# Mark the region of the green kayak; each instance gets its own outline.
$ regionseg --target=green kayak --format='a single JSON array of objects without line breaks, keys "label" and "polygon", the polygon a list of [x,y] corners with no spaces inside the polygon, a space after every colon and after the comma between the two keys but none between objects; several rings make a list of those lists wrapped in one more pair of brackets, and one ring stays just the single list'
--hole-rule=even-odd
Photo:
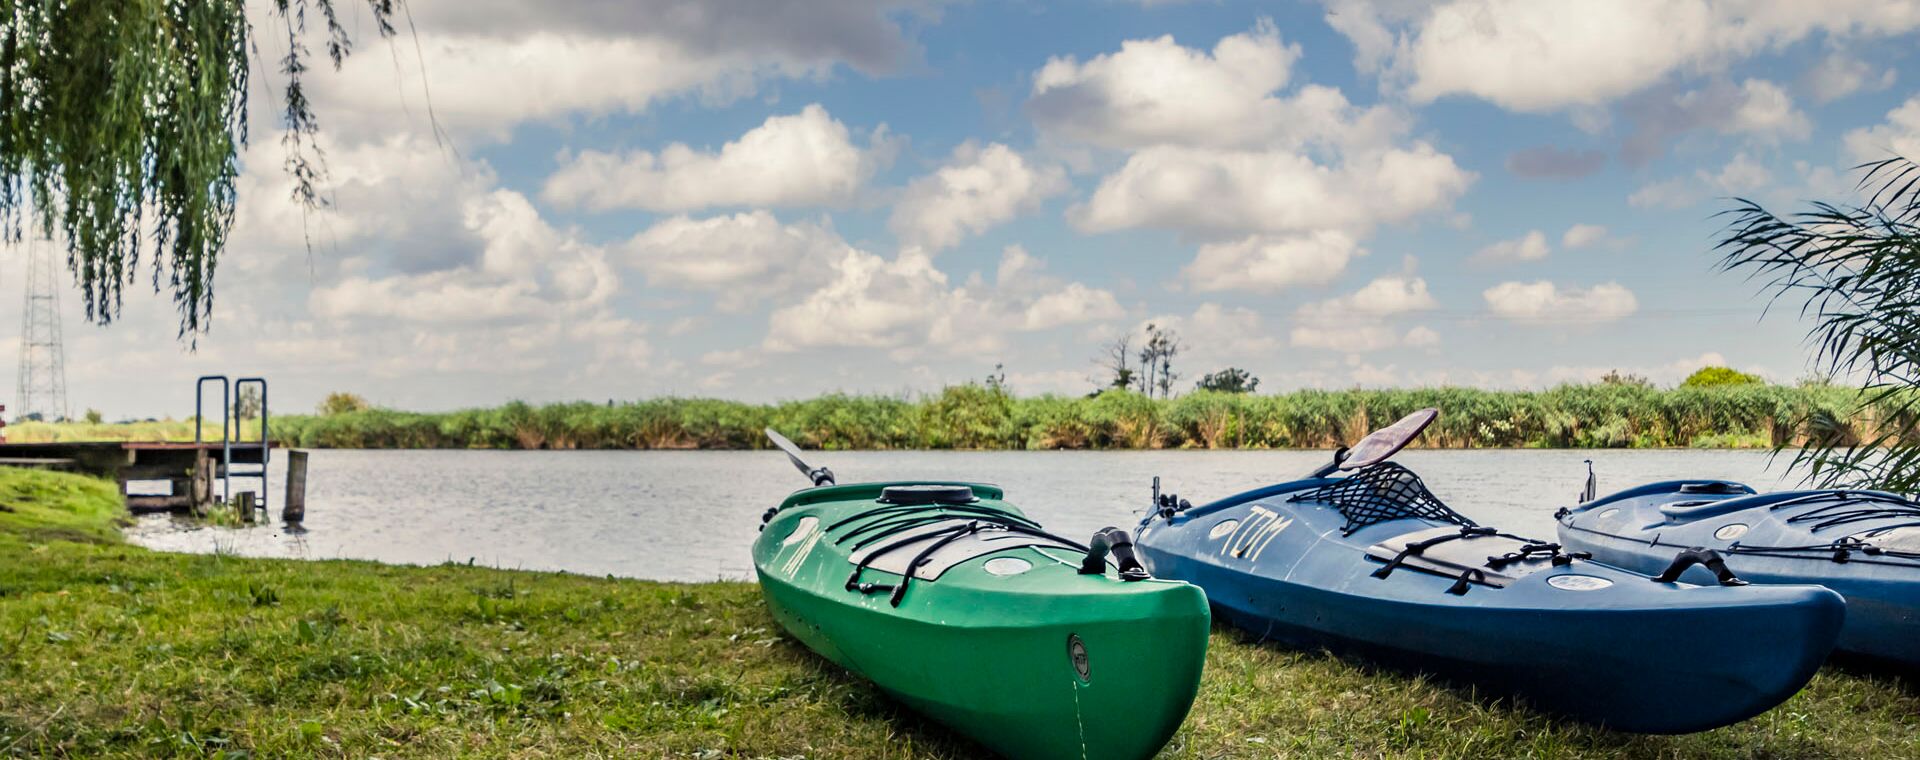
[{"label": "green kayak", "polygon": [[821,486],[796,492],[768,513],[752,554],[771,613],[792,636],[826,658],[873,681],[900,701],[1010,758],[1148,758],[1174,734],[1196,695],[1207,642],[1210,615],[1202,591],[1185,583],[1150,579],[1134,559],[1124,531],[1104,529],[1086,546],[1047,533],[1003,499],[998,487],[961,483],[877,483],[836,485],[824,469],[810,471]]}]

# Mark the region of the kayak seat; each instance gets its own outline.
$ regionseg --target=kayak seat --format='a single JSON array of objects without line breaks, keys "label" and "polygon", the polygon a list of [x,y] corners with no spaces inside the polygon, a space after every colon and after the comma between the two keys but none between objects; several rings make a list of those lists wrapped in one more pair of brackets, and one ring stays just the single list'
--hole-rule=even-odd
[{"label": "kayak seat", "polygon": [[1483,527],[1461,526],[1442,526],[1411,531],[1379,542],[1367,548],[1366,557],[1385,563],[1372,574],[1377,578],[1387,578],[1395,569],[1403,568],[1455,578],[1458,582],[1450,592],[1462,595],[1471,583],[1501,589],[1533,573],[1568,564],[1574,559],[1585,559],[1584,553],[1564,553],[1558,544],[1534,541]]}]

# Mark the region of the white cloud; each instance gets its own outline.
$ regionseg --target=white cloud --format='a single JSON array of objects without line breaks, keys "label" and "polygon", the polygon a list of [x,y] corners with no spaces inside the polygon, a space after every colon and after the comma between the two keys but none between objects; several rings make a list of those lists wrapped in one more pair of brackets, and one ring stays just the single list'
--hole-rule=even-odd
[{"label": "white cloud", "polygon": [[1876,73],[1873,66],[1844,52],[1837,51],[1830,53],[1806,73],[1803,79],[1805,87],[1816,101],[1823,104],[1838,100],[1859,92],[1885,90],[1895,82],[1898,73],[1892,68],[1886,68]]},{"label": "white cloud", "polygon": [[[1151,324],[1174,331],[1182,341],[1181,365],[1205,372],[1229,366],[1251,367],[1271,358],[1281,343],[1267,327],[1261,313],[1242,307],[1227,307],[1207,301],[1188,315],[1162,314],[1143,321],[1139,327]],[[1197,380],[1199,373],[1195,371],[1188,380]]]},{"label": "white cloud", "polygon": [[906,248],[891,260],[850,247],[831,268],[831,279],[797,303],[774,310],[764,348],[781,352],[818,347],[850,347],[893,349],[896,358],[914,357],[926,348],[949,348],[976,352],[1002,350],[1007,332],[1045,330],[1070,325],[1118,318],[1125,313],[1112,292],[1075,282],[1059,285],[1041,273],[1045,264],[1015,245],[1003,254],[1003,270],[1038,287],[995,288],[951,287],[948,277],[934,266],[932,256],[919,248]]},{"label": "white cloud", "polygon": [[1505,319],[1522,322],[1552,322],[1593,323],[1613,321],[1637,312],[1638,302],[1632,292],[1617,283],[1607,282],[1588,288],[1562,288],[1549,281],[1543,280],[1529,283],[1515,281],[1502,283],[1486,290],[1483,294],[1486,304],[1495,315]]},{"label": "white cloud", "polygon": [[1402,338],[1402,344],[1411,347],[1430,347],[1438,345],[1440,338],[1438,333],[1424,326],[1416,326],[1408,331]]},{"label": "white cloud", "polygon": [[1045,280],[1041,272],[1044,268],[1044,262],[1030,254],[1024,247],[1016,244],[1007,246],[1003,251],[1001,260],[996,270],[995,285],[1002,289],[1016,289],[1029,287]]},{"label": "white cloud", "polygon": [[353,276],[314,290],[310,304],[316,315],[333,318],[389,318],[428,323],[480,322],[512,318],[527,318],[553,308],[575,309],[603,304],[618,288],[618,280],[606,263],[603,250],[580,241],[573,233],[552,229],[524,197],[509,190],[497,190],[466,201],[463,227],[481,242],[477,260],[446,269],[376,278]]},{"label": "white cloud", "polygon": [[1028,306],[1024,313],[1023,330],[1042,330],[1067,325],[1114,319],[1125,315],[1113,293],[1107,290],[1091,288],[1076,282],[1068,284],[1064,289],[1043,295]]},{"label": "white cloud", "polygon": [[[1715,1],[1701,0],[1620,0],[1573,4],[1542,3],[1531,0],[1452,0],[1422,12],[1371,8],[1375,25],[1398,24],[1391,68],[1417,103],[1452,95],[1470,95],[1515,111],[1540,112],[1601,105],[1657,83],[1676,71],[1714,71],[1754,54],[1778,49],[1823,31],[1831,38],[1900,34],[1920,26],[1920,9],[1905,0],[1839,0],[1817,3],[1794,0]],[[1354,38],[1364,64],[1384,57],[1382,31],[1354,21],[1337,28],[1359,30]]]},{"label": "white cloud", "polygon": [[1289,332],[1289,342],[1293,347],[1322,349],[1351,354],[1367,353],[1389,349],[1399,345],[1400,336],[1392,330],[1382,325],[1372,324],[1341,326],[1311,325],[1295,325]]},{"label": "white cloud", "polygon": [[1569,249],[1578,249],[1597,244],[1607,239],[1609,230],[1603,225],[1576,223],[1568,228],[1562,236],[1561,245]]},{"label": "white cloud", "polygon": [[1783,88],[1767,80],[1747,79],[1741,87],[1743,97],[1722,130],[1733,133],[1747,133],[1764,136],[1804,139],[1811,132],[1811,124],[1806,115],[1794,106],[1791,98]]},{"label": "white cloud", "polygon": [[1703,194],[1687,177],[1676,177],[1644,184],[1629,196],[1628,201],[1629,205],[1635,208],[1661,208],[1674,209],[1688,207],[1699,203],[1703,198]]},{"label": "white cloud", "polygon": [[1240,151],[1161,146],[1135,152],[1121,169],[1104,179],[1090,200],[1071,215],[1082,231],[1098,232],[1140,227],[1157,227],[1215,233],[1298,233],[1332,229],[1362,233],[1381,223],[1402,221],[1427,211],[1446,207],[1467,188],[1475,176],[1424,142],[1408,147],[1348,155],[1336,166],[1323,165],[1307,155],[1283,151]]},{"label": "white cloud", "polygon": [[1037,207],[1045,199],[1066,190],[1065,171],[1055,166],[1038,166],[1007,146],[995,142],[982,148],[970,142],[957,147],[947,163],[929,175],[912,180],[893,212],[888,225],[905,244],[935,250],[958,244],[968,236],[978,234]]},{"label": "white cloud", "polygon": [[1768,187],[1772,184],[1772,174],[1768,169],[1745,152],[1737,154],[1717,172],[1705,176],[1709,183],[1720,192],[1727,194],[1742,194]]},{"label": "white cloud", "polygon": [[1877,161],[1896,155],[1920,161],[1920,96],[1915,96],[1889,112],[1883,123],[1850,131],[1845,135],[1844,142],[1848,154],[1857,162]]},{"label": "white cloud", "polygon": [[835,278],[796,304],[773,311],[765,347],[777,351],[790,351],[803,348],[839,346],[889,348],[949,341],[961,334],[964,324],[956,324],[956,315],[980,308],[965,288],[949,289],[946,275],[937,270],[928,254],[911,248],[891,260],[850,248],[835,265]]},{"label": "white cloud", "polygon": [[1235,241],[1202,245],[1194,261],[1182,270],[1182,275],[1198,292],[1236,290],[1269,293],[1295,286],[1325,284],[1341,273],[1352,258],[1365,253],[1351,235],[1332,229],[1295,235],[1254,235]]},{"label": "white cloud", "polygon": [[1286,106],[1271,94],[1288,83],[1292,66],[1301,55],[1298,45],[1284,45],[1271,21],[1264,21],[1253,31],[1222,38],[1210,53],[1177,45],[1172,36],[1122,42],[1119,52],[1095,56],[1082,64],[1072,57],[1053,57],[1034,76],[1029,111],[1040,128],[1080,141],[1121,148],[1169,142],[1238,145],[1264,140],[1278,122]]},{"label": "white cloud", "polygon": [[1389,316],[1437,308],[1437,301],[1430,295],[1425,279],[1408,276],[1387,276],[1374,279],[1352,294],[1302,307],[1301,314],[1320,314],[1335,318],[1350,318],[1354,316]]},{"label": "white cloud", "polygon": [[659,221],[631,238],[623,247],[626,262],[645,274],[650,285],[713,292],[719,309],[742,312],[776,296],[819,285],[850,248],[826,221],[783,224],[765,209],[701,219],[678,216]]},{"label": "white cloud", "polygon": [[1153,228],[1179,230],[1201,245],[1183,275],[1198,291],[1246,290],[1269,293],[1294,285],[1328,282],[1362,251],[1359,244],[1377,227],[1447,208],[1475,178],[1427,142],[1403,140],[1411,119],[1393,107],[1355,108],[1338,88],[1295,83],[1292,69],[1301,52],[1282,41],[1274,24],[1263,20],[1253,30],[1221,38],[1211,50],[1183,47],[1169,37],[1123,41],[1118,51],[1086,58],[1054,58],[1036,73],[1028,108],[1040,128],[1063,141],[1130,151],[1123,165],[1103,178],[1089,199],[1068,210],[1069,220],[1084,233]]},{"label": "white cloud", "polygon": [[[396,121],[413,120],[424,129],[429,99],[435,119],[457,139],[506,140],[517,124],[640,112],[662,99],[694,94],[708,101],[728,101],[753,94],[766,79],[823,79],[843,63],[871,74],[886,74],[912,61],[917,51],[894,16],[926,6],[912,0],[824,0],[768,4],[735,0],[649,0],[615,3],[567,0],[531,4],[509,0],[473,0],[469,2],[421,2],[408,5],[420,31],[403,30],[392,51],[363,47],[338,71],[307,78],[307,87],[331,134],[355,141],[393,134]],[[263,3],[251,13],[256,27],[274,28]],[[361,28],[355,40],[373,40],[371,28]]]},{"label": "white cloud", "polygon": [[1532,230],[1520,238],[1497,242],[1481,249],[1473,256],[1474,260],[1487,263],[1535,261],[1547,258],[1551,252],[1545,234],[1538,230]]},{"label": "white cloud", "polygon": [[1292,66],[1300,57],[1299,46],[1284,44],[1272,22],[1263,20],[1251,31],[1221,38],[1211,52],[1179,46],[1171,35],[1123,42],[1119,51],[1092,57],[1083,63],[1072,57],[1055,57],[1036,73],[1027,109],[1038,126],[1051,135],[1110,148],[1130,149],[1169,144],[1212,147],[1294,147],[1317,140],[1342,144],[1379,144],[1405,129],[1404,117],[1387,108],[1356,109],[1337,88],[1307,85],[1284,97],[1275,94],[1290,83]]},{"label": "white cloud", "polygon": [[1296,347],[1317,348],[1353,353],[1372,352],[1400,346],[1428,347],[1438,343],[1439,335],[1423,325],[1404,332],[1386,323],[1388,318],[1437,308],[1438,303],[1430,294],[1424,279],[1407,275],[1377,277],[1352,294],[1303,305],[1295,313],[1295,325],[1289,332],[1290,343]]},{"label": "white cloud", "polygon": [[589,150],[571,158],[546,181],[542,197],[557,205],[601,210],[631,208],[659,211],[684,211],[727,206],[815,206],[842,203],[851,199],[891,154],[883,126],[876,131],[867,150],[855,146],[846,126],[831,117],[824,108],[814,103],[797,114],[773,117],[715,151],[702,151],[676,142],[657,152],[636,151],[621,155]]},{"label": "white cloud", "polygon": [[1717,170],[1699,169],[1690,176],[1674,177],[1645,184],[1629,196],[1628,203],[1635,208],[1656,208],[1679,209],[1697,205],[1711,196],[1749,196],[1765,190],[1776,189],[1771,170],[1748,153],[1743,151],[1736,154]]}]

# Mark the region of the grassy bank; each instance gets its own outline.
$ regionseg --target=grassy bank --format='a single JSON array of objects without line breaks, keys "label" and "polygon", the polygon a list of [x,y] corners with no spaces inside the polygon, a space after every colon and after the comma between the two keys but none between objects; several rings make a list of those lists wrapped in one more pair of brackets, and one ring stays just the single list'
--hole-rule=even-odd
[{"label": "grassy bank", "polygon": [[[1492,391],[1462,388],[1394,390],[1303,391],[1266,395],[1196,392],[1165,401],[1121,390],[1090,397],[1017,397],[992,386],[962,385],[919,398],[833,395],[773,405],[708,399],[663,398],[623,403],[508,404],[500,407],[428,414],[374,409],[327,415],[284,415],[273,418],[274,437],[301,447],[361,448],[741,449],[765,447],[761,429],[774,426],[805,446],[828,449],[1324,448],[1351,441],[1416,409],[1434,405],[1445,412],[1420,445],[1451,448],[1536,447],[1569,448],[1761,447],[1802,442],[1813,431],[1846,439],[1860,439],[1889,425],[1912,433],[1914,420],[1885,419],[1873,409],[1860,410],[1856,390],[1821,385],[1793,386],[1755,385],[1662,389],[1632,384],[1566,385],[1546,391]],[[133,428],[35,423],[8,427],[10,441],[154,436],[190,439],[192,423],[143,423]]]},{"label": "grassy bank", "polygon": [[[980,750],[917,718],[778,633],[751,584],[668,584],[455,566],[395,567],[363,562],[306,562],[154,553],[120,543],[114,527],[120,511],[110,486],[84,477],[0,469],[0,756],[393,757],[974,758]],[[1204,687],[1193,713],[1163,757],[1911,757],[1920,753],[1920,689],[1891,679],[1827,670],[1790,703],[1742,725],[1685,737],[1635,737],[1561,723],[1512,706],[1484,703],[1463,692],[1330,657],[1257,644],[1223,628],[1215,633]]]}]

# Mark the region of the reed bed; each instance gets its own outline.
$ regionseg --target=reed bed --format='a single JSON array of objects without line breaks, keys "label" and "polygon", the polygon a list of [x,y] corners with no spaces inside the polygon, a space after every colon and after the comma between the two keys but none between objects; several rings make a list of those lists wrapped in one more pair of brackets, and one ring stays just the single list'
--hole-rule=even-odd
[{"label": "reed bed", "polygon": [[1439,407],[1444,413],[1419,445],[1438,448],[1759,448],[1802,445],[1812,436],[1861,441],[1886,428],[1911,432],[1915,421],[1880,414],[1885,405],[1863,405],[1858,390],[1825,385],[1652,388],[1632,384],[1564,385],[1544,391],[1498,391],[1453,387],[1392,390],[1306,390],[1277,394],[1192,393],[1168,400],[1113,389],[1093,396],[1018,396],[984,385],[960,385],[918,398],[832,394],[808,400],[763,404],[700,398],[660,398],[621,403],[511,404],[430,414],[373,408],[337,414],[275,417],[274,437],[292,446],[324,448],[635,449],[753,449],[767,446],[760,430],[772,426],[812,449],[1132,449],[1155,448],[1324,448],[1340,445],[1422,407]]}]

